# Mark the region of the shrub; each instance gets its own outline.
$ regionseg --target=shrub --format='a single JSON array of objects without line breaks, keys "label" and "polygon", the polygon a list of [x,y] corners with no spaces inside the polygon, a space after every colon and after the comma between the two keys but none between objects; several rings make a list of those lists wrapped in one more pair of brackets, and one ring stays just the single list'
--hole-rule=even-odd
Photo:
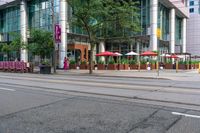
[{"label": "shrub", "polygon": [[87,62],[85,61],[81,61],[81,64],[87,64]]},{"label": "shrub", "polygon": [[134,60],[130,60],[129,64],[134,65],[138,63]]},{"label": "shrub", "polygon": [[105,64],[105,62],[101,60],[100,61],[99,59],[98,64]]},{"label": "shrub", "polygon": [[113,58],[109,59],[108,65],[109,64],[115,64],[115,62]]},{"label": "shrub", "polygon": [[121,64],[129,64],[129,61],[126,59],[122,59],[121,62]]},{"label": "shrub", "polygon": [[70,64],[75,65],[76,63],[76,61],[74,60],[70,60]]}]

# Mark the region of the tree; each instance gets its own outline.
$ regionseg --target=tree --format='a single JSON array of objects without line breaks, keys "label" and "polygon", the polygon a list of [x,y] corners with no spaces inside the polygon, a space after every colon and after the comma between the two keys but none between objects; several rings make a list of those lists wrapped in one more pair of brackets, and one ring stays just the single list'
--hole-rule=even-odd
[{"label": "tree", "polygon": [[27,46],[27,48],[33,55],[37,55],[41,57],[39,58],[43,60],[46,59],[47,57],[51,57],[52,54],[54,49],[52,34],[53,33],[44,30],[36,29],[34,30],[32,30],[30,36],[30,42]]},{"label": "tree", "polygon": [[90,74],[92,74],[93,58],[93,53],[95,45],[101,40],[99,39],[104,39],[112,37],[120,37],[124,38],[129,36],[140,30],[139,21],[138,9],[137,2],[133,2],[133,0],[67,0],[68,4],[71,6],[72,12],[72,17],[70,23],[71,25],[75,25],[83,29],[87,33],[89,40],[89,41],[91,48],[89,64],[90,64]]}]

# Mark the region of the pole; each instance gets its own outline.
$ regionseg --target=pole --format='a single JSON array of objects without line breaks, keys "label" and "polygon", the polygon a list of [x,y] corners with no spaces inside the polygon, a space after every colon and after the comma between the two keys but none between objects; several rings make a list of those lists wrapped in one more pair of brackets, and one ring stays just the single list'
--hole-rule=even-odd
[{"label": "pole", "polygon": [[156,63],[157,72],[157,76],[159,76],[159,59]]},{"label": "pole", "polygon": [[199,70],[198,68],[199,71],[199,75],[200,73],[200,62],[199,65]]},{"label": "pole", "polygon": [[55,36],[55,29],[54,31],[55,22],[54,9],[54,0],[51,0],[51,4],[52,14],[52,26],[53,40],[54,47],[53,54],[53,69],[54,71],[52,72],[56,73],[56,63],[57,65],[56,61],[57,63],[56,58],[57,58],[56,55],[56,49]]},{"label": "pole", "polygon": [[176,73],[178,73],[178,68],[179,64],[178,66],[178,60],[176,60]]}]

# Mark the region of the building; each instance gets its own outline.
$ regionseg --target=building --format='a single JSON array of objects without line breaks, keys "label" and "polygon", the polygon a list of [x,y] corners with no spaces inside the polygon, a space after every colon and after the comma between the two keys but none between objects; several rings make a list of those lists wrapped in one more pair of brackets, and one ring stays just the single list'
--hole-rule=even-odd
[{"label": "building", "polygon": [[189,0],[189,5],[190,19],[187,20],[187,52],[191,53],[194,56],[200,56],[200,31],[199,33],[200,29],[200,0]]},{"label": "building", "polygon": [[[140,4],[140,9],[141,27],[142,31],[136,35],[131,37],[131,44],[127,44],[127,42],[116,42],[112,39],[108,39],[99,43],[96,47],[96,53],[102,52],[106,50],[115,52],[126,53],[132,50],[139,53],[143,51],[149,50],[156,51],[160,51],[160,53],[175,53],[177,48],[181,52],[186,53],[186,20],[189,16],[186,0],[138,0]],[[9,0],[11,1],[3,0],[6,2],[0,4],[0,42],[6,42],[11,41],[12,38],[10,38],[8,33],[12,31],[18,32],[22,35],[23,41],[27,42],[29,37],[29,33],[30,29],[35,28],[40,28],[52,31],[51,6],[51,0]],[[84,59],[88,60],[88,52],[90,49],[88,42],[87,37],[81,29],[75,26],[69,27],[68,21],[70,17],[70,9],[67,4],[66,0],[55,0],[54,4],[56,23],[60,24],[62,30],[61,37],[61,43],[59,43],[58,54],[58,63],[60,68],[64,67],[63,66],[63,60],[66,55],[68,55],[76,59],[77,58]],[[28,51],[22,49],[21,54],[21,60],[27,61],[29,60]]]}]

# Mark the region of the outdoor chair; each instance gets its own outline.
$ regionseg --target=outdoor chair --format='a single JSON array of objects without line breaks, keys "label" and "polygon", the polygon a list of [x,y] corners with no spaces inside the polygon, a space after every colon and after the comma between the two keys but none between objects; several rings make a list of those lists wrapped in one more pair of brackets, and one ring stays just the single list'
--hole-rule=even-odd
[{"label": "outdoor chair", "polygon": [[0,62],[0,71],[3,71],[4,67],[3,62]]},{"label": "outdoor chair", "polygon": [[9,71],[9,63],[10,62],[6,61],[4,63],[4,71]]},{"label": "outdoor chair", "polygon": [[9,64],[9,71],[15,72],[15,71],[16,66],[15,68],[15,62],[14,61],[10,61]]}]

